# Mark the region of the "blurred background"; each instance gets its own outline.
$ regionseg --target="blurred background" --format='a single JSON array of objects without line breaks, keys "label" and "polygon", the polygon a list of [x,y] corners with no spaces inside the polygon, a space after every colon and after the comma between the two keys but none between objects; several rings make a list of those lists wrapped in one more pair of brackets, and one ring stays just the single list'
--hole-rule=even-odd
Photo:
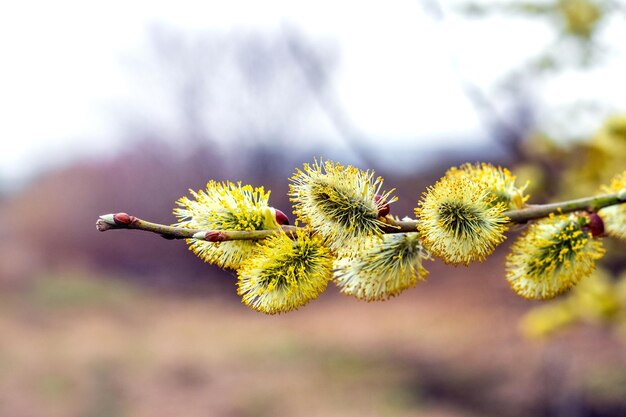
[{"label": "blurred background", "polygon": [[578,0],[495,1],[398,0],[391,2],[355,1],[156,1],[27,1],[0,4],[0,365],[0,416],[195,416],[626,416],[626,245],[606,238],[607,257],[590,284],[547,304],[520,300],[503,277],[507,243],[483,264],[455,268],[428,261],[429,279],[393,300],[368,304],[340,295],[332,282],[324,296],[296,312],[270,317],[248,310],[236,297],[236,274],[202,263],[182,243],[135,231],[96,232],[94,225],[99,214],[124,211],[155,222],[174,223],[173,202],[212,179],[239,181],[272,189],[271,204],[289,214],[288,178],[296,168],[318,156],[376,171],[401,199],[391,207],[393,215],[411,215],[421,193],[454,164],[482,161],[509,166],[523,183],[528,180],[532,203],[591,195],[626,167],[626,5],[624,1]]}]

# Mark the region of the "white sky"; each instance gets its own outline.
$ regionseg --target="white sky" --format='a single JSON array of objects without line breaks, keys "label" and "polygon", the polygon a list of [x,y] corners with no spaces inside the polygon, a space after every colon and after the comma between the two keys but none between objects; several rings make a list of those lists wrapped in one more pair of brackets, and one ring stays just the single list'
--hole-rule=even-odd
[{"label": "white sky", "polygon": [[[186,31],[251,29],[279,30],[284,24],[296,26],[309,37],[336,40],[340,54],[340,67],[334,82],[337,94],[356,126],[369,136],[406,140],[480,131],[479,118],[461,90],[452,62],[457,62],[465,76],[485,88],[549,42],[551,34],[547,26],[515,19],[492,19],[481,24],[454,19],[442,26],[426,15],[418,0],[399,0],[387,2],[358,0],[340,1],[321,0],[310,2],[291,0],[239,1],[118,1],[99,2],[74,0],[26,1],[0,3],[0,178],[13,179],[28,173],[35,161],[51,157],[73,156],[108,148],[107,141],[114,136],[118,126],[108,109],[133,99],[132,78],[121,61],[145,47],[147,27],[160,24]],[[585,95],[604,94],[626,110],[626,88],[621,80],[626,72],[626,61],[622,57],[591,81],[582,82],[575,73],[546,88],[548,104],[553,96],[574,100]],[[611,33],[626,40],[624,30]]]}]

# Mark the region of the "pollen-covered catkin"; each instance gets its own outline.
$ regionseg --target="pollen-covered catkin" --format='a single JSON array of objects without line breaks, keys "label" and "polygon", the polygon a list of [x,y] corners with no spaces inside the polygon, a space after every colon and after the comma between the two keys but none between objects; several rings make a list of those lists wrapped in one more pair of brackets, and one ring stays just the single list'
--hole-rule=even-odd
[{"label": "pollen-covered catkin", "polygon": [[565,215],[551,216],[531,224],[528,230],[514,243],[508,256],[506,264],[507,272],[506,276],[514,291],[525,298],[534,299],[547,299],[552,298],[576,285],[580,280],[590,275],[595,267],[595,261],[603,256],[604,250],[600,239],[592,236],[591,232],[586,229],[588,218],[584,215],[571,214]]},{"label": "pollen-covered catkin", "polygon": [[466,265],[473,261],[483,261],[505,238],[504,233],[507,229],[508,218],[502,214],[507,207],[501,202],[494,203],[494,197],[483,183],[470,180],[464,176],[450,175],[442,178],[432,187],[427,190],[415,211],[418,218],[418,229],[423,238],[424,245],[428,251],[444,260],[446,263]]},{"label": "pollen-covered catkin", "polygon": [[385,224],[379,220],[382,209],[388,210],[387,205],[396,200],[391,194],[392,190],[388,192],[380,192],[383,181],[380,177],[374,178],[374,172],[360,170],[351,166],[345,166],[330,161],[316,162],[312,164],[304,164],[303,170],[298,169],[291,179],[289,194],[294,205],[294,211],[300,220],[311,225],[315,231],[327,239],[333,249],[338,250],[348,244],[352,245],[365,242],[369,236],[382,236],[381,227]]},{"label": "pollen-covered catkin", "polygon": [[328,281],[332,278],[332,267],[334,260],[334,255],[320,236],[310,234],[308,231],[298,231],[296,239],[292,239],[284,233],[277,234],[259,242],[256,252],[243,263],[238,274],[238,294],[242,296],[242,301],[254,310],[269,314],[274,314],[294,310],[316,298],[326,289]]},{"label": "pollen-covered catkin", "polygon": [[428,272],[422,265],[422,261],[428,258],[428,254],[422,246],[420,236],[416,233],[399,233],[395,234],[387,234],[380,238],[370,238],[370,243],[368,247],[362,250],[353,258],[346,257],[338,259],[335,265],[335,281],[340,288],[342,293],[367,301],[384,300],[397,295],[405,290],[414,286],[427,276]]},{"label": "pollen-covered catkin", "polygon": [[[254,188],[249,185],[243,185],[230,182],[220,183],[211,180],[204,189],[196,192],[190,190],[193,199],[182,197],[175,203],[179,206],[173,210],[180,222],[175,225],[187,228],[205,230],[230,230],[243,231],[277,229],[280,227],[276,221],[268,202],[270,192],[265,192],[263,187]],[[256,242],[241,240],[216,243],[193,239],[187,239],[192,251],[206,262],[214,264],[224,268],[238,268],[242,261],[253,252]]]}]

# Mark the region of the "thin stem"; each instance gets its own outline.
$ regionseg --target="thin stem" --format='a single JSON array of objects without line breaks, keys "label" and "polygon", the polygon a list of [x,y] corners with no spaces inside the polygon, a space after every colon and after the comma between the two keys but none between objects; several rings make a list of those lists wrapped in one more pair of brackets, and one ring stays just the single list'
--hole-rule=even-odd
[{"label": "thin stem", "polygon": [[[117,213],[100,216],[96,223],[96,227],[98,231],[102,231],[122,229],[132,229],[150,232],[158,234],[167,239],[190,239],[192,238],[214,242],[218,242],[232,240],[258,240],[266,238],[273,234],[278,233],[280,229],[272,230],[234,231],[223,231],[194,229],[172,226],[149,222],[125,213]],[[298,228],[294,226],[282,226],[282,230],[290,235],[294,235]]]},{"label": "thin stem", "polygon": [[546,217],[552,214],[568,213],[576,211],[583,211],[596,212],[602,208],[626,202],[626,197],[623,192],[612,194],[554,203],[542,205],[532,205],[523,209],[504,212],[503,214],[509,217],[510,221],[516,223],[523,223],[532,220]]},{"label": "thin stem", "polygon": [[[156,233],[168,239],[197,239],[215,242],[234,240],[260,240],[280,232],[281,229],[271,230],[235,231],[201,230],[152,223],[124,213],[101,215],[96,224],[97,230],[102,231],[121,229],[133,229]],[[511,223],[524,223],[531,220],[547,217],[551,214],[569,213],[576,211],[589,211],[594,212],[602,208],[614,205],[626,203],[626,189],[617,193],[541,205],[533,205],[523,209],[506,211],[502,213],[509,218]],[[382,228],[384,233],[408,233],[417,231],[418,222],[412,219],[396,220],[388,216],[384,220],[387,225]],[[296,236],[296,230],[305,230],[294,226],[282,226],[282,230],[292,237]]]},{"label": "thin stem", "polygon": [[[502,214],[508,217],[511,223],[525,223],[531,220],[547,217],[551,214],[555,214],[568,213],[576,211],[587,211],[594,212],[606,207],[613,205],[622,204],[626,202],[626,194],[623,190],[618,193],[553,203],[541,205],[531,205],[522,209],[506,211]],[[384,229],[386,233],[399,233],[415,231],[418,224],[416,220],[405,220],[399,221],[390,219],[386,219],[390,226]]]}]

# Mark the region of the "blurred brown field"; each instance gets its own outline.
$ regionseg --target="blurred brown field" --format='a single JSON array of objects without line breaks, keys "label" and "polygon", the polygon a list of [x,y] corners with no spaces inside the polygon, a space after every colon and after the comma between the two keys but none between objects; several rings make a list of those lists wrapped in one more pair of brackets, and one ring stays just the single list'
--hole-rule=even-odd
[{"label": "blurred brown field", "polygon": [[[518,330],[518,319],[529,306],[511,293],[502,277],[502,257],[471,269],[432,265],[431,279],[395,299],[380,303],[363,303],[338,294],[332,283],[327,295],[296,312],[278,316],[264,316],[219,295],[206,293],[187,298],[134,286],[125,277],[104,276],[85,269],[61,270],[34,279],[28,286],[3,292],[0,303],[0,415],[20,417],[35,416],[259,416],[280,415],[303,416],[476,416],[623,415],[626,405],[626,354],[623,344],[601,328],[588,326],[544,342],[524,340]],[[234,280],[228,283],[234,292]]]},{"label": "blurred brown field", "polygon": [[[126,210],[149,220],[171,223],[173,202],[188,188],[201,188],[206,178],[220,178],[219,165],[208,168],[161,156],[167,152],[156,148],[94,163],[79,164],[50,173],[0,203],[0,415],[13,417],[212,416],[515,416],[623,416],[626,409],[626,350],[624,342],[605,327],[585,324],[543,341],[525,339],[519,329],[521,315],[539,303],[522,300],[511,291],[503,275],[506,244],[484,263],[456,268],[427,260],[426,266],[431,272],[427,281],[391,300],[367,304],[339,294],[333,283],[321,298],[295,312],[271,317],[247,309],[236,296],[236,275],[205,264],[187,250],[185,243],[135,231],[96,232],[94,223],[99,213]],[[385,185],[398,188],[399,201],[392,206],[393,213],[410,213],[423,187],[444,171],[441,165],[420,176],[387,175]],[[279,173],[262,177],[250,167],[239,174],[242,181],[257,184],[260,178],[272,192],[272,205],[286,209],[286,175]],[[258,163],[289,168],[299,164],[270,158]]]}]

